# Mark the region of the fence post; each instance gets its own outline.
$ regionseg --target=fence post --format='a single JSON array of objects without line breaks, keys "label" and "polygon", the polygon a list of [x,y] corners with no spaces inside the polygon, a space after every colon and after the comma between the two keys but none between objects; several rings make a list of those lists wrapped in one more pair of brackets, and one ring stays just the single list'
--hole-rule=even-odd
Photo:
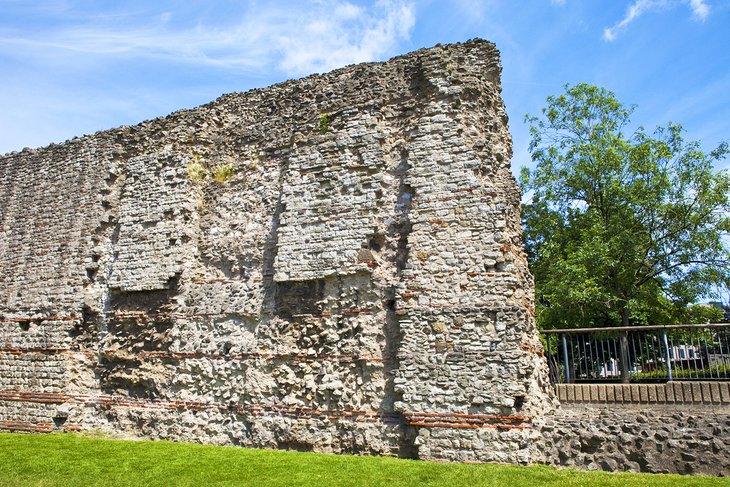
[{"label": "fence post", "polygon": [[665,355],[668,381],[672,382],[673,378],[672,375],[671,360],[666,329],[662,329],[662,337],[665,349]]},{"label": "fence post", "polygon": [[570,371],[570,366],[568,360],[567,342],[565,334],[561,334],[562,342],[563,353],[563,357],[565,369],[565,382],[570,384],[571,380]]},{"label": "fence post", "polygon": [[629,366],[628,362],[629,356],[628,335],[628,331],[623,331],[620,336],[620,357],[621,375],[621,379],[622,383],[629,383]]}]

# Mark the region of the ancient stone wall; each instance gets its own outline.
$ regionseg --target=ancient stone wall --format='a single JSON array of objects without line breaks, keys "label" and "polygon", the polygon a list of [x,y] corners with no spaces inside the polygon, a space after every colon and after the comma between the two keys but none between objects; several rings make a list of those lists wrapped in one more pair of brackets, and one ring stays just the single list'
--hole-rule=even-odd
[{"label": "ancient stone wall", "polygon": [[532,285],[521,246],[518,191],[510,171],[511,144],[500,90],[498,53],[492,43],[478,41],[434,47],[378,64],[364,64],[244,93],[227,95],[204,107],[46,147],[0,156],[0,428],[8,430],[100,430],[120,435],[331,452],[362,452],[437,459],[519,462],[541,461],[541,433],[532,426],[553,403],[532,315]]}]

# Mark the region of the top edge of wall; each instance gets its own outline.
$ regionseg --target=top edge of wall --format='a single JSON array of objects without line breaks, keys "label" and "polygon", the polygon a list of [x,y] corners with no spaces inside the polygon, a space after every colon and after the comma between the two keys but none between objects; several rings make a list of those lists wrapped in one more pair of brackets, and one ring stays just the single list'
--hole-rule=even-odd
[{"label": "top edge of wall", "polygon": [[[135,125],[123,125],[101,130],[91,134],[76,136],[62,142],[48,144],[44,146],[31,148],[27,147],[19,151],[12,151],[5,153],[0,153],[0,159],[9,158],[22,154],[30,154],[72,144],[81,143],[94,138],[110,136],[122,129],[132,129],[143,128],[160,121],[182,114],[213,108],[224,103],[229,100],[261,93],[271,92],[311,81],[330,82],[363,70],[374,70],[383,65],[413,61],[417,62],[427,59],[442,58],[446,60],[460,54],[476,56],[483,59],[492,58],[501,72],[500,52],[494,43],[480,38],[474,38],[463,42],[436,45],[396,56],[384,61],[352,64],[323,73],[315,73],[299,78],[290,79],[264,87],[255,88],[242,92],[233,92],[224,94],[212,101],[192,108],[185,108],[147,120],[142,121]],[[500,92],[502,87],[497,87]]]}]

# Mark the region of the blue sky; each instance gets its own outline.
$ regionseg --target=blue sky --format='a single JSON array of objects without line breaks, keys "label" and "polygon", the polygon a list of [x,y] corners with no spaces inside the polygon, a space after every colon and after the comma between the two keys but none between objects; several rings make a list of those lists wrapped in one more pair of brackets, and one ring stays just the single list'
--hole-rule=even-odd
[{"label": "blue sky", "polygon": [[[382,60],[423,47],[481,37],[495,42],[503,55],[503,91],[514,141],[513,167],[530,165],[527,128],[522,120],[526,113],[538,114],[548,95],[560,93],[565,83],[589,82],[614,90],[621,101],[638,105],[632,121],[649,128],[672,121],[684,124],[688,138],[700,140],[707,151],[730,136],[730,0],[355,0],[273,1],[164,0],[160,1],[0,0],[0,153],[34,147],[125,124],[131,124],[211,101],[224,93],[247,90],[357,62]],[[730,167],[727,159],[718,166]]]}]

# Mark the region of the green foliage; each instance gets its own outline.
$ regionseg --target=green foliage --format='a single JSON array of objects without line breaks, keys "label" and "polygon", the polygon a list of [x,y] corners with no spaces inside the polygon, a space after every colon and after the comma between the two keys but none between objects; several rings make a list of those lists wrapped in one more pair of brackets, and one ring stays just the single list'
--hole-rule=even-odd
[{"label": "green foliage", "polygon": [[685,315],[682,320],[685,323],[699,324],[704,323],[719,323],[724,322],[724,316],[725,314],[723,309],[712,306],[694,304],[686,308]]},{"label": "green foliage", "polygon": [[229,163],[221,163],[213,167],[209,162],[198,153],[194,153],[186,168],[188,177],[195,187],[196,205],[199,210],[205,209],[207,205],[206,200],[206,189],[212,181],[219,184],[224,184],[232,178],[235,173],[233,165]]},{"label": "green foliage", "polygon": [[213,168],[212,172],[212,176],[213,180],[219,184],[223,184],[233,177],[235,172],[233,166],[230,164],[221,164]]},{"label": "green foliage", "polygon": [[234,176],[235,170],[232,164],[228,163],[221,163],[211,168],[210,163],[197,153],[193,155],[187,166],[187,174],[190,180],[200,188],[204,188],[208,184],[211,179],[219,184],[224,184]]},{"label": "green foliage", "polygon": [[0,485],[25,486],[198,486],[202,485],[275,487],[372,486],[451,486],[456,487],[503,486],[649,486],[672,486],[681,485],[704,486],[727,485],[726,479],[669,475],[587,472],[544,466],[523,467],[492,464],[465,464],[402,460],[392,458],[308,453],[209,446],[157,441],[121,441],[66,434],[31,435],[0,433]]},{"label": "green foliage", "polygon": [[325,114],[321,114],[320,119],[319,127],[320,131],[322,134],[326,134],[329,130],[329,118],[328,114],[324,113]]},{"label": "green foliage", "polygon": [[[724,364],[714,364],[703,369],[694,369],[675,367],[672,368],[672,375],[673,379],[684,379],[711,378],[726,377],[730,376],[730,365]],[[664,379],[668,376],[666,366],[662,366],[652,371],[630,373],[630,381],[639,381],[649,379]]]},{"label": "green foliage", "polygon": [[187,175],[191,181],[198,185],[202,185],[206,183],[209,177],[209,171],[203,159],[199,154],[195,154],[187,166]]},{"label": "green foliage", "polygon": [[624,134],[634,107],[623,106],[611,91],[585,84],[566,86],[565,94],[549,97],[540,117],[525,117],[531,125],[530,151],[537,168],[532,171],[524,168],[520,179],[523,193],[532,199],[523,212],[526,247],[536,282],[538,322],[542,327],[562,327],[673,323],[687,319],[687,306],[701,296],[711,294],[715,285],[726,286],[730,280],[730,254],[724,240],[730,231],[729,203],[730,177],[726,171],[714,171],[714,163],[728,155],[728,143],[723,143],[709,153],[702,152],[698,143],[684,141],[682,126],[675,124],[659,127],[650,135],[640,128],[630,134]]}]

